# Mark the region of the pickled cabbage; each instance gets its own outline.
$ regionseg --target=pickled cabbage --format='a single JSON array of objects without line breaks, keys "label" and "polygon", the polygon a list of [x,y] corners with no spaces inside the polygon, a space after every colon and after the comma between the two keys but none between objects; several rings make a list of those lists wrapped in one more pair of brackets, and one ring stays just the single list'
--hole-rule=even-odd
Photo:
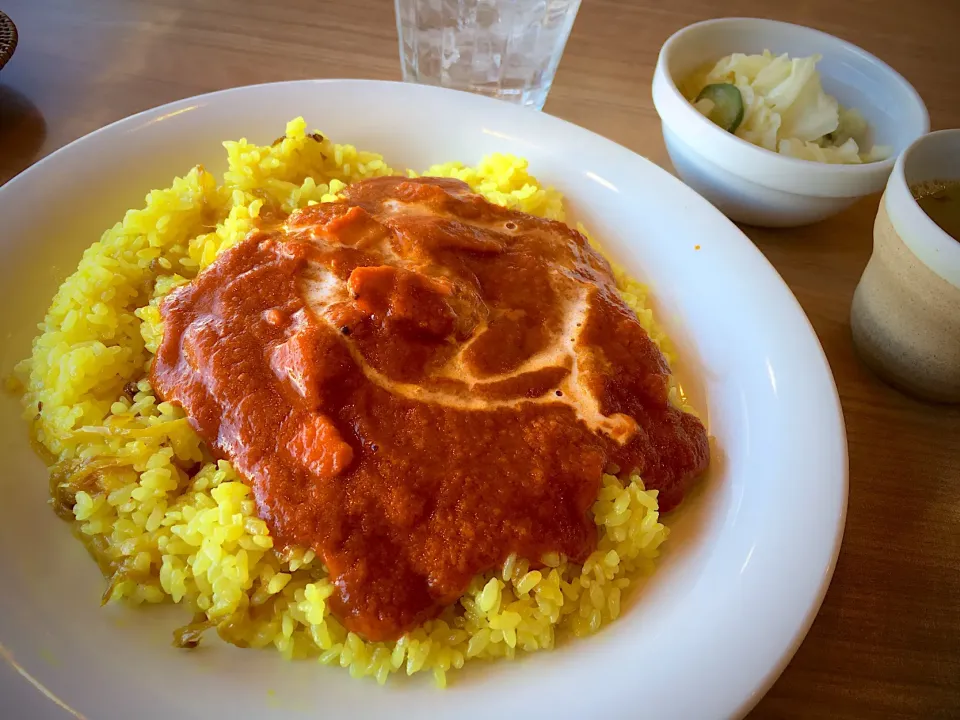
[{"label": "pickled cabbage", "polygon": [[774,56],[769,50],[760,55],[732,54],[690,77],[681,90],[700,112],[708,117],[714,106],[709,99],[695,100],[705,86],[717,83],[734,84],[742,96],[744,115],[734,134],[751,143],[775,152],[797,158],[825,163],[852,164],[882,160],[890,156],[892,149],[886,146],[873,146],[866,150],[868,125],[858,110],[841,107],[836,99],[824,92],[816,65],[821,57],[791,58],[786,54]]}]

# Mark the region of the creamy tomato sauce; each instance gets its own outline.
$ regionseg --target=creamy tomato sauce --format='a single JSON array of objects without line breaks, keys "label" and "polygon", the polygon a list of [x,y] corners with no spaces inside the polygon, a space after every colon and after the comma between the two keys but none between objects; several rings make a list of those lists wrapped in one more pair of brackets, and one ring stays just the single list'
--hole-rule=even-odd
[{"label": "creamy tomato sauce", "polygon": [[348,186],[342,201],[303,208],[272,229],[255,232],[162,302],[164,335],[152,369],[152,383],[162,398],[182,405],[199,434],[252,484],[259,512],[279,545],[311,546],[323,559],[337,588],[332,607],[345,626],[371,640],[396,638],[456,601],[473,576],[500,565],[513,552],[534,561],[551,551],[582,562],[596,546],[598,529],[589,514],[606,467],[640,471],[648,488],[660,489],[661,510],[669,510],[708,463],[707,435],[701,422],[669,405],[666,361],[616,291],[608,263],[569,227],[492,205],[457,180],[386,177]]}]

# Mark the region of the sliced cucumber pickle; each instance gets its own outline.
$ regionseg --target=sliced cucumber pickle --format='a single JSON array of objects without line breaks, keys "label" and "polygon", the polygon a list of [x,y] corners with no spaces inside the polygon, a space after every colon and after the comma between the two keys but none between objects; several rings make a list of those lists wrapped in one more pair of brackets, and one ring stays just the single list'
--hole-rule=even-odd
[{"label": "sliced cucumber pickle", "polygon": [[718,83],[706,85],[697,96],[696,101],[707,99],[713,103],[713,108],[709,113],[708,118],[723,129],[731,133],[735,132],[743,120],[744,112],[743,100],[739,89],[731,83]]}]

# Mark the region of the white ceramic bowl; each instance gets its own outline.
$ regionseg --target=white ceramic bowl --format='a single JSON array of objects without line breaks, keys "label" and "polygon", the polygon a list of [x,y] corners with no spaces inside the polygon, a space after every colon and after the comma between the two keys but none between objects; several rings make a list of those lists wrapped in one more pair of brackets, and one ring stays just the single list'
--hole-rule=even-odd
[{"label": "white ceramic bowl", "polygon": [[[814,29],[770,20],[746,18],[725,18],[689,25],[671,36],[661,49],[653,81],[653,101],[661,120],[666,148],[680,177],[732,219],[749,224],[773,227],[787,227],[814,223],[838,212],[864,196],[882,190],[899,153],[930,128],[927,111],[917,92],[901,75],[877,58],[850,43]],[[858,165],[830,165],[786,157],[754,145],[723,130],[700,114],[680,93],[676,83],[705,64],[735,52],[754,54],[766,49],[796,57],[822,55],[818,67],[825,92],[837,98],[843,106],[858,109],[868,121],[874,143],[893,146],[893,155],[885,161]]]},{"label": "white ceramic bowl", "polygon": [[195,653],[171,648],[171,629],[190,620],[185,608],[99,606],[105,582],[86,551],[49,507],[47,471],[31,447],[16,398],[0,393],[0,641],[0,716],[36,720],[67,716],[25,682],[3,658],[78,713],[99,720],[217,718],[304,719],[339,715],[359,719],[389,716],[488,719],[493,708],[523,711],[524,718],[727,718],[745,713],[772,683],[798,646],[823,599],[839,548],[846,504],[847,463],[842,414],[829,366],[802,310],[779,276],[743,233],[694,192],[647,160],[603,138],[550,116],[482,97],[425,86],[363,81],[306,81],[235,89],[173,103],[118,122],[60,150],[0,188],[0,335],[0,375],[29,353],[30,339],[61,278],[76,267],[82,251],[131,207],[142,207],[144,194],[200,162],[217,175],[226,167],[222,139],[243,137],[269,144],[297,114],[335,140],[382,152],[394,168],[420,168],[455,158],[471,164],[492,151],[528,157],[530,171],[565,194],[571,210],[627,269],[650,284],[659,316],[683,358],[675,368],[717,442],[709,476],[667,521],[672,531],[657,573],[631,597],[619,619],[595,635],[515,662],[470,663],[441,693],[427,677],[395,677],[382,688],[371,680],[354,681],[340,668],[285,661],[275,652],[236,649],[209,637]]}]

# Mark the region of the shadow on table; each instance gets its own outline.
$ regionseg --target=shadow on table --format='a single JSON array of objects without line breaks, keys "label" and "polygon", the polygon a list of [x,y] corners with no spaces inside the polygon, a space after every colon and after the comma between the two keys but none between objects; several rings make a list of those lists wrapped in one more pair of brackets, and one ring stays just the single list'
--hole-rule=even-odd
[{"label": "shadow on table", "polygon": [[37,107],[24,95],[11,87],[0,84],[0,186],[31,164],[36,157],[46,137],[47,131],[46,121]]}]

